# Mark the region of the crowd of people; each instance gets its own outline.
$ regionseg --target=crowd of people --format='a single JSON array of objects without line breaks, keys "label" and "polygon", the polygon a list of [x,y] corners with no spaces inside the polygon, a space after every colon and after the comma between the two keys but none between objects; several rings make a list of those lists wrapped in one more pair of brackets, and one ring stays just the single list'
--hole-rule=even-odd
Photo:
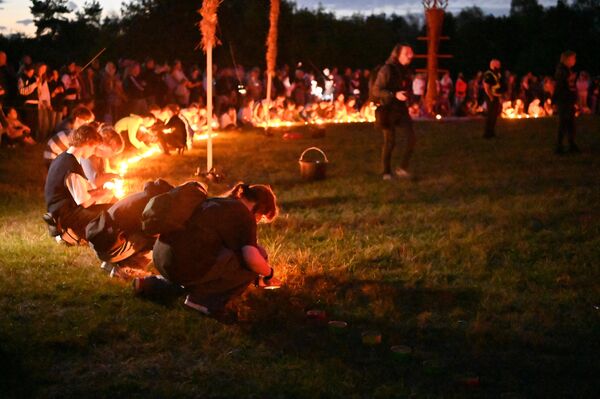
[{"label": "crowd of people", "polygon": [[[0,52],[0,89],[2,140],[7,145],[46,143],[44,157],[48,170],[45,186],[45,196],[48,213],[44,217],[51,234],[59,242],[91,245],[104,267],[117,274],[125,262],[132,262],[151,253],[159,275],[135,279],[136,294],[149,296],[187,293],[185,305],[208,315],[219,315],[231,299],[243,292],[252,281],[268,287],[278,286],[266,252],[257,242],[256,225],[259,221],[272,221],[277,215],[276,197],[269,186],[239,184],[220,197],[208,198],[205,186],[193,181],[176,187],[161,179],[146,184],[143,191],[118,200],[110,186],[120,176],[111,161],[128,147],[134,151],[158,147],[167,155],[173,150],[181,152],[190,147],[195,135],[210,123],[224,129],[257,124],[274,119],[289,122],[307,122],[331,119],[349,121],[356,115],[374,120],[383,133],[382,159],[382,179],[410,178],[409,165],[416,143],[412,120],[424,112],[425,76],[414,73],[410,65],[415,54],[408,44],[397,44],[384,65],[373,72],[347,69],[341,74],[336,68],[316,75],[303,70],[299,64],[291,76],[289,67],[280,68],[274,77],[272,100],[265,100],[265,77],[257,67],[247,72],[242,67],[219,69],[214,82],[215,114],[209,117],[204,106],[206,99],[206,83],[200,68],[194,67],[186,74],[180,61],[161,65],[148,58],[143,64],[133,61],[107,62],[102,69],[97,60],[82,69],[72,62],[59,71],[24,57],[17,73],[13,75],[5,53]],[[576,54],[568,51],[562,53],[556,75],[539,80],[529,73],[518,84],[514,74],[502,71],[500,60],[493,59],[488,70],[467,82],[460,73],[454,83],[447,73],[439,81],[439,97],[433,111],[445,115],[468,115],[486,110],[485,139],[494,137],[496,120],[506,102],[521,102],[526,109],[537,101],[555,100],[559,118],[559,130],[556,153],[564,153],[563,140],[568,139],[568,152],[579,152],[575,139],[575,112],[598,112],[598,80],[590,81],[587,73],[574,73]],[[398,129],[407,140],[399,169],[392,170],[391,161]]]},{"label": "crowd of people", "polygon": [[[56,130],[56,126],[69,115],[75,106],[81,104],[93,111],[99,121],[112,124],[132,114],[142,117],[149,115],[153,107],[181,109],[192,128],[199,130],[209,122],[205,110],[206,98],[206,76],[197,64],[186,68],[179,60],[161,64],[150,58],[142,62],[126,59],[102,63],[96,59],[84,68],[72,62],[56,70],[28,56],[22,58],[17,68],[12,67],[4,52],[0,52],[0,102],[4,111],[1,117],[4,144],[30,143],[47,140]],[[222,68],[214,67],[213,93],[215,106],[212,124],[222,129],[265,125],[267,121],[294,123],[375,121],[375,107],[371,100],[371,87],[377,70],[325,68],[321,71],[298,64],[293,69],[286,65],[278,69],[273,77],[272,101],[266,102],[266,74],[257,67],[246,69],[241,66]],[[506,85],[501,100],[507,115],[523,113],[537,116],[552,114],[554,108],[551,104],[555,83],[552,76],[539,77],[530,72],[520,77],[506,69],[502,74]],[[478,72],[469,79],[459,72],[454,78],[447,72],[436,81],[437,99],[432,111],[442,116],[470,116],[487,112],[482,72]],[[579,113],[599,113],[600,77],[592,78],[587,72],[581,71],[576,80]],[[417,118],[431,113],[423,103],[427,93],[427,75],[417,72],[412,78],[411,93],[408,104],[410,117]]]}]

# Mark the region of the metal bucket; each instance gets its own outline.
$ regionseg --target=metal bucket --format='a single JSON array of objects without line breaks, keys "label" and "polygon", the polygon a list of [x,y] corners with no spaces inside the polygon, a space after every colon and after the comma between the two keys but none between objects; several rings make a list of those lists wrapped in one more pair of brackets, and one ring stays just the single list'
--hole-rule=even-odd
[{"label": "metal bucket", "polygon": [[[321,180],[325,179],[327,163],[329,162],[324,152],[320,149],[316,147],[311,147],[304,150],[299,159],[300,171],[302,179],[310,181],[313,180]],[[306,154],[311,151],[318,151],[322,156],[323,160],[307,160],[304,158]]]}]

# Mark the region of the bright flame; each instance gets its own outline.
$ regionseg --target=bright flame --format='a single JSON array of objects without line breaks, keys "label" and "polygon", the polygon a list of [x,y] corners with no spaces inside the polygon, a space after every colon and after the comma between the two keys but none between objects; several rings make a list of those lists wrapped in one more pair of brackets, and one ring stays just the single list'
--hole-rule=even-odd
[{"label": "bright flame", "polygon": [[138,162],[143,159],[147,158],[156,154],[160,152],[160,148],[156,147],[152,147],[142,153],[132,157],[120,162],[118,168],[120,176],[124,176],[127,172],[129,166]]},{"label": "bright flame", "polygon": [[539,118],[553,115],[553,108],[551,100],[547,99],[542,105],[540,99],[535,99],[531,102],[526,111],[525,109],[523,101],[518,99],[513,102],[507,101],[502,104],[502,117],[506,119],[516,119]]},{"label": "bright flame", "polygon": [[107,182],[104,184],[104,188],[112,191],[114,195],[117,199],[121,199],[125,196],[124,181],[123,179],[115,179],[112,181]]}]

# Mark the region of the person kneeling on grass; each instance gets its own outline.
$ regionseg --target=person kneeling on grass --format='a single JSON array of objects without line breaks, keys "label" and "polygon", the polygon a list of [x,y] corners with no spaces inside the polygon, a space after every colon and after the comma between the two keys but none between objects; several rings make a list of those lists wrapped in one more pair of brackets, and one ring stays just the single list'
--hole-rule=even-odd
[{"label": "person kneeling on grass", "polygon": [[[281,284],[274,276],[274,271],[267,261],[267,252],[257,244],[257,222],[271,222],[277,215],[278,211],[275,194],[268,185],[249,185],[240,183],[222,197],[209,198],[196,206],[191,216],[186,222],[184,228],[167,234],[161,234],[153,249],[154,265],[162,275],[133,280],[136,294],[155,298],[163,293],[171,293],[179,288],[187,295],[184,304],[206,315],[217,318],[223,316],[226,304],[235,297],[241,295],[253,281],[264,287],[275,287]],[[149,207],[143,213],[148,216]]]},{"label": "person kneeling on grass", "polygon": [[79,241],[85,240],[85,229],[88,223],[103,211],[109,208],[114,199],[113,193],[109,190],[103,189],[95,189],[85,176],[80,161],[95,154],[97,149],[104,141],[94,126],[88,125],[81,125],[73,134],[71,140],[71,146],[51,162],[45,185],[45,198],[47,209],[53,220],[44,220],[57,231],[51,231],[56,236],[69,229],[77,236],[72,239]]}]

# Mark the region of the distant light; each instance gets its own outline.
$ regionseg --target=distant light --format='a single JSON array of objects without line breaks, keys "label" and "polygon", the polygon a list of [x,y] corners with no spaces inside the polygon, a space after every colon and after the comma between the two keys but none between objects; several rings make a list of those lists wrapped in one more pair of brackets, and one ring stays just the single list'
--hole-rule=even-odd
[{"label": "distant light", "polygon": [[442,118],[443,117],[439,114],[438,114],[434,117],[438,120],[441,120]]}]

